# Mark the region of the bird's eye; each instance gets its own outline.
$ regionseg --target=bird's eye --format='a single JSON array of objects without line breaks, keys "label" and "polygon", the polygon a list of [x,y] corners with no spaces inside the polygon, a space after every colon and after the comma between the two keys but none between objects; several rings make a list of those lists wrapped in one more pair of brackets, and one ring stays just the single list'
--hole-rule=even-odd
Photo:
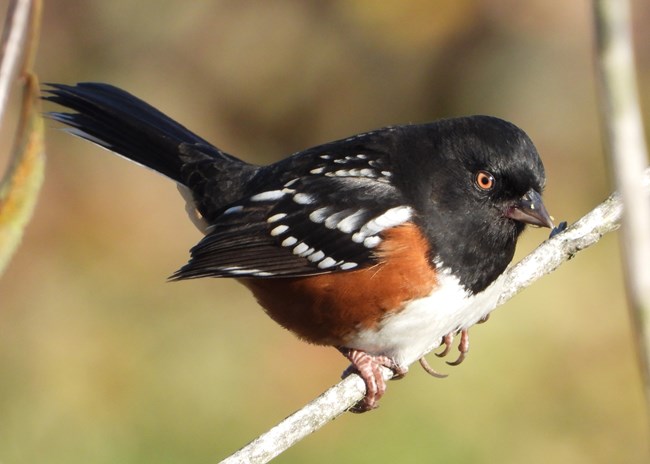
[{"label": "bird's eye", "polygon": [[475,176],[475,182],[478,187],[482,190],[487,191],[491,190],[495,184],[495,180],[494,176],[490,173],[486,171],[478,171]]}]

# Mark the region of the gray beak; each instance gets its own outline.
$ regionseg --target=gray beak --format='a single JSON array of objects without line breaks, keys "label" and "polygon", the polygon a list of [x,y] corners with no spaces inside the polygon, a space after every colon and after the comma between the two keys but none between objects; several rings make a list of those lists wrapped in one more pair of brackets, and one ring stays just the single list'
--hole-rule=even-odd
[{"label": "gray beak", "polygon": [[518,200],[505,212],[505,216],[514,220],[533,225],[551,228],[555,228],[553,222],[543,203],[541,196],[536,190],[531,189]]}]

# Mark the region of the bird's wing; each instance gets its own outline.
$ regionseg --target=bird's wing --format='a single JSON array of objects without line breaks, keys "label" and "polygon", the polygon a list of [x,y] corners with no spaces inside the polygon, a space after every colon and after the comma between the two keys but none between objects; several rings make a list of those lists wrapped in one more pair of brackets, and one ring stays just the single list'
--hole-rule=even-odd
[{"label": "bird's wing", "polygon": [[[309,169],[296,169],[296,165],[289,171],[298,176],[252,194],[231,204],[216,218],[208,229],[208,235],[191,249],[191,260],[173,275],[172,280],[202,277],[248,277],[263,278],[304,276],[362,268],[378,262],[373,252],[382,241],[382,231],[409,221],[413,214],[412,208],[405,204],[398,191],[389,181],[390,173],[376,156],[358,154],[336,157],[332,155],[319,155],[320,163],[310,153]],[[292,160],[294,165],[301,160]],[[270,174],[277,179],[277,173]]]}]

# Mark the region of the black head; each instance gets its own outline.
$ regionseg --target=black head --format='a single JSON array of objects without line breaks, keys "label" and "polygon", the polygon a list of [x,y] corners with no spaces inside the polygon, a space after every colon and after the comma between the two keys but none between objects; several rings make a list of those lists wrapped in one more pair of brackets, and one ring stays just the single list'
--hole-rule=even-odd
[{"label": "black head", "polygon": [[402,173],[395,177],[402,180],[401,189],[418,210],[420,224],[428,235],[434,256],[440,265],[450,269],[470,291],[477,292],[488,286],[507,266],[513,256],[517,238],[528,223],[552,228],[552,222],[541,200],[541,195],[545,182],[544,166],[532,142],[522,130],[510,123],[497,118],[485,116],[473,116],[444,120],[429,124],[404,127],[394,140],[394,168]]}]

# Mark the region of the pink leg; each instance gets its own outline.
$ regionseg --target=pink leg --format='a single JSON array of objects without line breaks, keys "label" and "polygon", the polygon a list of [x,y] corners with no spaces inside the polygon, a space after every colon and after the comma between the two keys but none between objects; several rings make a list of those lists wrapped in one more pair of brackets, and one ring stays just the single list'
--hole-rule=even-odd
[{"label": "pink leg", "polygon": [[390,369],[395,373],[395,378],[401,378],[407,373],[408,369],[398,365],[390,358],[386,356],[377,356],[371,355],[363,351],[349,348],[339,348],[339,351],[350,360],[351,364],[342,374],[343,379],[352,373],[357,372],[364,381],[366,388],[366,394],[363,400],[350,410],[357,413],[365,412],[378,407],[378,402],[384,394],[386,390],[386,384],[381,371],[381,365]]}]

